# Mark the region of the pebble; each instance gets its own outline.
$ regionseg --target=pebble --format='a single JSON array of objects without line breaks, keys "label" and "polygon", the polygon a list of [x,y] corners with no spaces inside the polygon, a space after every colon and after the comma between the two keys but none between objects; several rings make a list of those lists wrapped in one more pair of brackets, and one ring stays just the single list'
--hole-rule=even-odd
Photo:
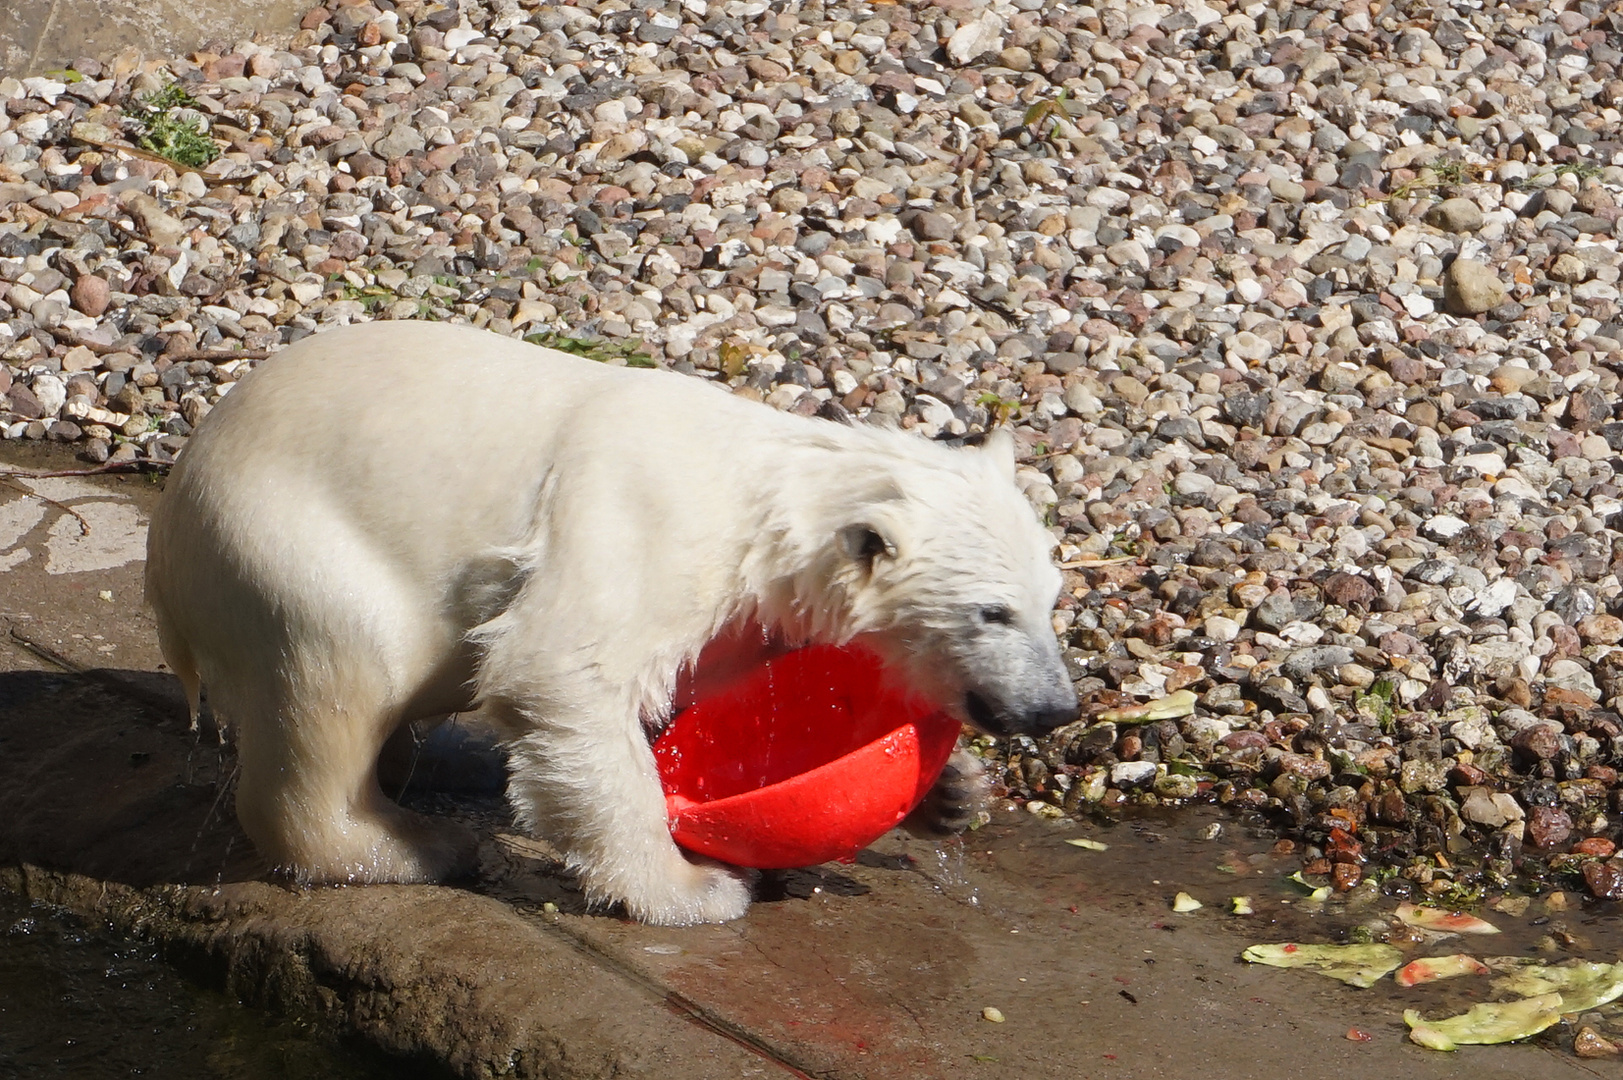
[{"label": "pebble", "polygon": [[1504,301],[1507,291],[1492,268],[1477,260],[1461,257],[1453,260],[1445,272],[1443,280],[1443,297],[1445,309],[1456,315],[1477,315],[1490,311]]},{"label": "pebble", "polygon": [[1424,219],[1426,223],[1445,232],[1454,233],[1472,233],[1480,229],[1485,221],[1481,208],[1471,199],[1456,197],[1441,201],[1427,211]]}]

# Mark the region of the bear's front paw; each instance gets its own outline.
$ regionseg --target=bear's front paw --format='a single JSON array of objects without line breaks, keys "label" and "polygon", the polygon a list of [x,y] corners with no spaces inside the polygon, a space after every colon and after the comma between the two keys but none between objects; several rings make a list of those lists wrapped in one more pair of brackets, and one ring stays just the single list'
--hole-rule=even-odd
[{"label": "bear's front paw", "polygon": [[954,752],[929,793],[906,821],[910,830],[928,835],[953,835],[961,833],[975,824],[987,800],[991,781],[980,758],[960,748]]},{"label": "bear's front paw", "polygon": [[636,883],[634,887],[622,888],[618,897],[633,918],[652,925],[680,926],[731,921],[744,915],[751,900],[752,872],[711,862],[693,863],[678,855],[673,864],[656,881]]}]

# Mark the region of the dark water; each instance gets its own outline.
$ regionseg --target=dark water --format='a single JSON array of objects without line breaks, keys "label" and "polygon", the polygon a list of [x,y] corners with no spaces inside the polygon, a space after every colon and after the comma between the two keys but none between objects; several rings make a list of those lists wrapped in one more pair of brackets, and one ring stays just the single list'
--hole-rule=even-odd
[{"label": "dark water", "polygon": [[0,892],[0,1077],[4,1080],[97,1080],[118,1077],[176,1077],[190,1080],[390,1080],[420,1075],[407,1065],[387,1061],[320,1036],[292,1022],[240,1007],[224,995],[198,988],[164,965],[151,946],[120,941],[88,928],[73,919]]}]

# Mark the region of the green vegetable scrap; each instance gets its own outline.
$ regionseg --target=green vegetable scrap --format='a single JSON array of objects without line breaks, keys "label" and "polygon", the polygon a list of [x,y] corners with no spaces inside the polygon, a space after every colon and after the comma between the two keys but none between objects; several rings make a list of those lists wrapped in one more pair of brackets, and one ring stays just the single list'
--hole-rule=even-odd
[{"label": "green vegetable scrap", "polygon": [[1098,714],[1097,721],[1102,722],[1113,722],[1119,724],[1136,724],[1193,715],[1198,696],[1190,690],[1180,690],[1145,704],[1107,710]]},{"label": "green vegetable scrap", "polygon": [[1289,880],[1297,884],[1308,891],[1309,899],[1320,901],[1328,899],[1332,891],[1329,885],[1315,886],[1304,877],[1301,872],[1298,871],[1289,876]]},{"label": "green vegetable scrap", "polygon": [[1108,845],[1102,842],[1085,838],[1069,838],[1064,841],[1067,844],[1081,848],[1085,850],[1100,852],[1108,850]]},{"label": "green vegetable scrap", "polygon": [[1550,993],[1504,1003],[1482,1003],[1463,1014],[1437,1021],[1425,1021],[1417,1010],[1406,1010],[1403,1018],[1410,1028],[1410,1040],[1432,1050],[1451,1051],[1462,1045],[1482,1045],[1504,1043],[1533,1036],[1559,1021],[1563,1007],[1562,994]]},{"label": "green vegetable scrap", "polygon": [[1252,945],[1241,954],[1249,962],[1284,968],[1301,968],[1313,971],[1360,988],[1367,988],[1403,963],[1403,955],[1398,948],[1387,944],[1345,945],[1281,943]]},{"label": "green vegetable scrap", "polygon": [[1623,996],[1623,964],[1607,964],[1574,959],[1547,965],[1522,957],[1488,958],[1487,964],[1494,970],[1509,972],[1493,979],[1492,986],[1496,991],[1530,997],[1555,993],[1560,995],[1562,1012],[1578,1013],[1597,1008]]}]

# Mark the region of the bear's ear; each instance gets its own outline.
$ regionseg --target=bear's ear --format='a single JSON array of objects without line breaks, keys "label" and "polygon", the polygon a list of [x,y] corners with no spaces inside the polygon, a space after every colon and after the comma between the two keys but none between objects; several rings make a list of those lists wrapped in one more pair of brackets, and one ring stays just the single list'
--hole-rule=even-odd
[{"label": "bear's ear", "polygon": [[1009,478],[1013,479],[1016,469],[1016,455],[1014,438],[1006,428],[998,428],[989,433],[981,444],[981,452],[988,455],[999,465]]},{"label": "bear's ear", "polygon": [[846,556],[870,569],[876,560],[882,557],[894,558],[897,553],[896,546],[875,526],[864,522],[843,527],[836,536],[841,549]]}]

